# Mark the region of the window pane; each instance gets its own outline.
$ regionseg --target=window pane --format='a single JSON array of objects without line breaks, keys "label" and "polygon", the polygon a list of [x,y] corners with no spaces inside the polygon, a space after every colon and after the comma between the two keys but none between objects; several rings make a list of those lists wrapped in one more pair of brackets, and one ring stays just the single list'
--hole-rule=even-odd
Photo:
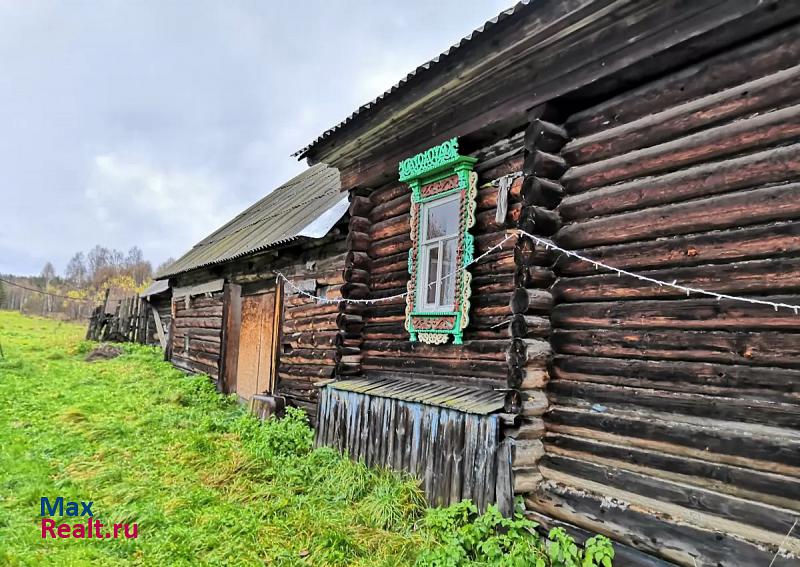
[{"label": "window pane", "polygon": [[427,277],[425,295],[427,304],[434,304],[436,300],[436,285],[438,266],[438,259],[439,248],[438,250],[438,244],[427,248],[429,252],[427,270]]},{"label": "window pane", "polygon": [[459,222],[459,199],[454,199],[441,204],[431,205],[427,208],[427,230],[426,239],[435,238],[448,235],[453,235],[457,234]]},{"label": "window pane", "polygon": [[442,265],[442,279],[440,293],[440,305],[445,306],[449,306],[454,303],[455,295],[456,253],[457,239],[450,239],[443,242]]}]

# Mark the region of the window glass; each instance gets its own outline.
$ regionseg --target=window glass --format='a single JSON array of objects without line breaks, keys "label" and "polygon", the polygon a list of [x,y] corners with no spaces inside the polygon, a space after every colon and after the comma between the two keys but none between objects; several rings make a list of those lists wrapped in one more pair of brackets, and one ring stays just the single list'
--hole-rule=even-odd
[{"label": "window glass", "polygon": [[427,209],[427,230],[426,239],[431,239],[456,234],[458,230],[459,220],[459,199],[452,199],[442,204],[430,205]]},{"label": "window glass", "polygon": [[427,280],[425,293],[426,299],[426,303],[435,305],[437,293],[438,268],[439,250],[438,243],[427,247],[428,253],[427,276]]},{"label": "window glass", "polygon": [[443,241],[442,246],[442,280],[440,288],[439,304],[443,306],[450,306],[454,303],[455,295],[456,252],[457,246],[457,239],[455,238]]}]

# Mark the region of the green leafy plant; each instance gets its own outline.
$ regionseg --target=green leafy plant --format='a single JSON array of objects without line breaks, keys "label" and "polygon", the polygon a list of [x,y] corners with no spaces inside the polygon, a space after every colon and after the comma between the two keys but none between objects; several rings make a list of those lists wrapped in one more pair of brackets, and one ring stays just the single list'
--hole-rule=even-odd
[{"label": "green leafy plant", "polygon": [[609,538],[601,535],[597,535],[586,540],[582,567],[612,567],[614,552],[613,546]]},{"label": "green leafy plant", "polygon": [[237,424],[237,429],[255,453],[265,458],[298,456],[307,454],[311,451],[313,442],[313,432],[309,426],[304,412],[300,409],[288,407],[283,418],[279,419],[273,416],[262,424],[254,417],[244,414]]},{"label": "green leafy plant", "polygon": [[417,567],[453,567],[469,565],[489,565],[503,567],[611,567],[614,554],[610,541],[602,535],[587,540],[585,551],[561,528],[551,529],[546,540],[537,533],[538,524],[525,518],[518,509],[512,519],[503,517],[495,507],[490,506],[484,514],[479,514],[476,506],[468,500],[446,508],[429,510],[424,519],[423,525],[429,536],[429,545],[417,558]]},{"label": "green leafy plant", "polygon": [[566,532],[563,528],[558,527],[550,530],[548,537],[550,541],[547,549],[550,560],[553,567],[580,567],[582,554],[576,543]]}]

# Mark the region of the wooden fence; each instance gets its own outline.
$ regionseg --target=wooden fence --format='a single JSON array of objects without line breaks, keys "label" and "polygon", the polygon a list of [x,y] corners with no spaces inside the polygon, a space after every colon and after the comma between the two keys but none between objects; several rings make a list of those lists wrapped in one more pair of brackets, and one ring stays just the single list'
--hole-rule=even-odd
[{"label": "wooden fence", "polygon": [[142,344],[160,345],[163,349],[167,347],[166,330],[169,326],[164,324],[163,318],[156,306],[146,299],[135,295],[109,301],[108,294],[104,302],[95,308],[90,319],[86,336],[87,340],[121,342],[136,342]]}]

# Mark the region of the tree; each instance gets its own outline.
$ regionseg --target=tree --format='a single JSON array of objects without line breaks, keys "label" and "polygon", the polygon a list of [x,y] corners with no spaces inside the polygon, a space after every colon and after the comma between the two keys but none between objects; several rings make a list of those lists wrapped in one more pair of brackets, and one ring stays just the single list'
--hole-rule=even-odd
[{"label": "tree", "polygon": [[6,304],[6,295],[4,282],[0,281],[0,309],[4,309],[8,307]]},{"label": "tree", "polygon": [[133,278],[138,286],[152,277],[152,265],[148,262],[144,260],[144,256],[141,250],[137,246],[133,246],[129,251],[125,259],[125,272]]},{"label": "tree", "polygon": [[132,246],[129,250],[125,260],[126,267],[130,268],[145,261],[141,249],[137,246]]},{"label": "tree", "polygon": [[93,283],[97,283],[96,279],[99,273],[103,268],[107,267],[110,263],[111,254],[108,248],[103,247],[98,244],[87,253],[87,259],[88,277]]},{"label": "tree", "polygon": [[115,268],[116,273],[119,273],[125,265],[125,257],[124,253],[116,249],[112,249],[110,252],[110,256],[109,260],[111,265]]},{"label": "tree", "polygon": [[81,288],[87,281],[88,272],[84,258],[84,254],[81,252],[77,252],[69,261],[66,268],[65,275],[66,279],[73,285]]},{"label": "tree", "polygon": [[45,265],[42,270],[41,275],[45,282],[45,287],[47,287],[55,276],[55,269],[51,262],[47,261]]}]

